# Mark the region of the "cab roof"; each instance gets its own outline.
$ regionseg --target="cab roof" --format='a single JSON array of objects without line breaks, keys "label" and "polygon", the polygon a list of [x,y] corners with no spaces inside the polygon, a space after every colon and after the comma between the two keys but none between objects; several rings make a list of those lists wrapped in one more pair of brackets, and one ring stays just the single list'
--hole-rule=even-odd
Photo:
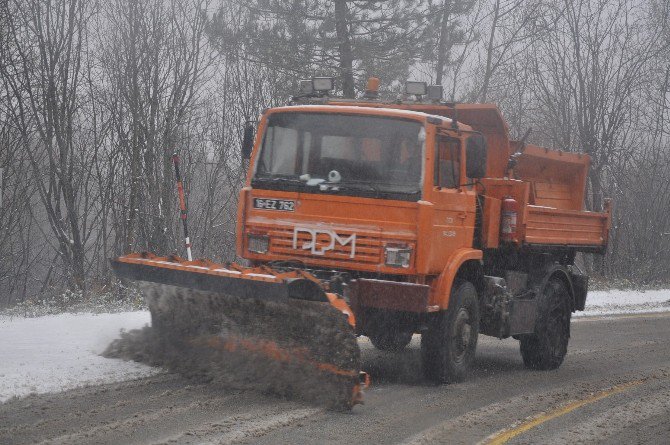
[{"label": "cab roof", "polygon": [[[364,103],[358,104],[335,102],[329,102],[322,104],[294,105],[270,108],[267,113],[294,112],[311,112],[334,113],[358,114],[405,118],[407,118],[444,126],[452,126],[452,119],[444,115],[434,114],[423,111],[392,107],[376,106],[372,107]],[[470,130],[469,126],[459,123],[460,130]],[[370,110],[374,107],[374,111]]]}]

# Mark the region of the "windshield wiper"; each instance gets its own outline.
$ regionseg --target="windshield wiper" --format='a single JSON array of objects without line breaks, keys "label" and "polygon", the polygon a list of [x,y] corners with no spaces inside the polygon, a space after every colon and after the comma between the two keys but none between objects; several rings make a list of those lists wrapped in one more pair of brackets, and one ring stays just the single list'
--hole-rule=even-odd
[{"label": "windshield wiper", "polygon": [[379,188],[372,183],[366,181],[356,180],[346,180],[348,181],[341,182],[338,184],[349,185],[364,186],[368,188],[368,189],[377,193],[380,193],[381,191]]},{"label": "windshield wiper", "polygon": [[348,181],[336,182],[325,181],[319,183],[318,186],[321,191],[337,192],[341,191],[362,190],[359,186],[363,186],[374,193],[373,197],[380,197],[381,193],[380,189],[374,185],[370,183],[365,181],[347,180]]},{"label": "windshield wiper", "polygon": [[278,176],[258,176],[253,179],[256,180],[272,182],[283,182],[287,183],[305,185],[305,182],[297,178]]},{"label": "windshield wiper", "polygon": [[[266,183],[284,183],[304,187],[308,189],[314,188],[322,192],[337,193],[341,192],[350,193],[354,190],[362,191],[366,190],[372,193],[373,197],[378,198],[387,193],[396,193],[404,195],[410,195],[419,193],[419,190],[385,190],[377,184],[361,180],[347,180],[336,182],[332,182],[319,178],[311,178],[307,180],[294,177],[280,176],[257,176],[252,181],[260,181]],[[392,184],[381,184],[383,185],[391,185]],[[402,184],[393,184],[397,186]],[[309,181],[316,181],[311,183]]]},{"label": "windshield wiper", "polygon": [[[398,191],[397,187],[408,188],[413,186],[411,183],[409,184],[405,182],[392,182],[374,183],[366,181],[356,180],[347,181],[347,182],[364,185],[371,189],[381,193],[389,192],[392,193],[399,193],[412,194],[419,193],[421,189],[399,190]],[[390,189],[386,188],[396,186],[396,188]]]}]

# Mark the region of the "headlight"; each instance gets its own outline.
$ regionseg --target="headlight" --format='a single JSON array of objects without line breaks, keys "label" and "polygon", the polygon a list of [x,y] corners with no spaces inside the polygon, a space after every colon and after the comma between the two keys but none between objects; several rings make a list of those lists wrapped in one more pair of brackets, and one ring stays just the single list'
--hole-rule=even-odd
[{"label": "headlight", "polygon": [[269,236],[260,234],[254,234],[250,233],[248,236],[248,251],[254,253],[263,254],[267,253],[269,244]]},{"label": "headlight", "polygon": [[407,247],[393,247],[387,246],[385,249],[385,261],[386,265],[394,267],[398,267],[409,268],[410,264],[412,249]]}]

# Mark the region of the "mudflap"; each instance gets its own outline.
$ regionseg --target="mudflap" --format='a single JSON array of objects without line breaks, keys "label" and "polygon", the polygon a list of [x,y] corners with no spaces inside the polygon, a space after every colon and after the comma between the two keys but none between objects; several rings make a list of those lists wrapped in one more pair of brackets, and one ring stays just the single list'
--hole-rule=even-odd
[{"label": "mudflap", "polygon": [[152,328],[158,342],[163,365],[172,371],[201,380],[210,381],[242,389],[255,389],[282,397],[303,400],[336,409],[349,409],[357,403],[361,403],[360,352],[352,326],[347,321],[346,315],[328,303],[289,298],[276,301],[259,298],[239,297],[226,294],[152,282],[138,281],[139,286],[144,294],[152,316]]}]

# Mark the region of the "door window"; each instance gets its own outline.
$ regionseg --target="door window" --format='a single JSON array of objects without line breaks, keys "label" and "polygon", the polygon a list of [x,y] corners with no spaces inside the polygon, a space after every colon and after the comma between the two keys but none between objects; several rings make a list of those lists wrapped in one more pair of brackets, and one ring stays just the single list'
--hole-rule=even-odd
[{"label": "door window", "polygon": [[436,146],[437,150],[434,185],[445,188],[458,188],[460,184],[460,142],[455,139],[439,136],[438,137]]}]

